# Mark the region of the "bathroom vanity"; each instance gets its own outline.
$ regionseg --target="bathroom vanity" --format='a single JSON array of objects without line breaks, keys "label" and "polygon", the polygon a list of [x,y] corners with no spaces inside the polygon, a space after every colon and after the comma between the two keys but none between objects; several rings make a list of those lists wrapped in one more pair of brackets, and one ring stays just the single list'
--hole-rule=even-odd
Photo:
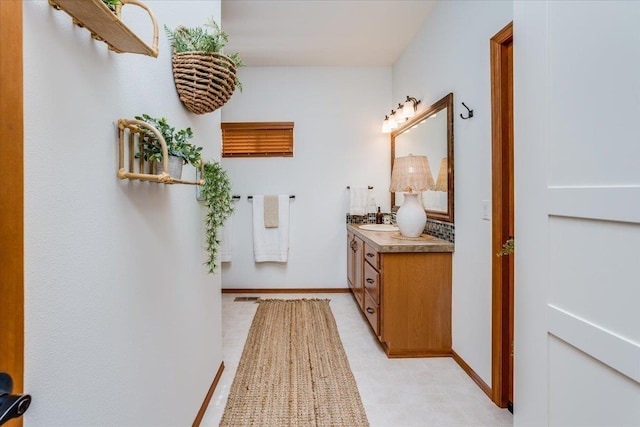
[{"label": "bathroom vanity", "polygon": [[393,232],[363,230],[356,224],[347,224],[348,282],[356,301],[381,344],[388,357],[411,357],[450,356],[452,344],[451,333],[451,296],[453,244],[428,235],[418,240],[405,240]]}]

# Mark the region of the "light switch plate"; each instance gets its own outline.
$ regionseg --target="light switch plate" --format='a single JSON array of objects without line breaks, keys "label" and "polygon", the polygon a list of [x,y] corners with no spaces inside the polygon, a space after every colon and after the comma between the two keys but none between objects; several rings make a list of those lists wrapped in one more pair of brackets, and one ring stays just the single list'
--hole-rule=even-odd
[{"label": "light switch plate", "polygon": [[488,200],[482,200],[482,219],[488,221],[492,218],[490,216],[491,212],[491,208],[490,204]]}]

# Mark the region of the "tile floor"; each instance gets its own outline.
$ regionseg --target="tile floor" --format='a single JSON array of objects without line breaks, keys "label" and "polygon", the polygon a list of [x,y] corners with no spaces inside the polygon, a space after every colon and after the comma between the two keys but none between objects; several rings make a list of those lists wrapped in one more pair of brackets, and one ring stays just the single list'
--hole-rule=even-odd
[{"label": "tile floor", "polygon": [[[259,294],[260,298],[326,298],[331,300],[330,305],[336,321],[371,427],[487,427],[512,426],[512,416],[507,410],[498,408],[451,358],[388,359],[350,294],[345,293],[317,294]],[[257,307],[255,302],[233,302],[236,296],[248,297],[248,294],[222,294],[223,336],[223,356],[225,369],[202,422],[201,427],[218,427],[249,328]]]}]

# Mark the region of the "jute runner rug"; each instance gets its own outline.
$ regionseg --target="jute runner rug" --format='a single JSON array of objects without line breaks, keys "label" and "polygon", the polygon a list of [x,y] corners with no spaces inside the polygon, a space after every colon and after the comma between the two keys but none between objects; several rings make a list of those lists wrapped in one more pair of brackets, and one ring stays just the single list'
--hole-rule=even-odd
[{"label": "jute runner rug", "polygon": [[264,426],[277,427],[354,427],[369,426],[359,393],[344,350],[328,300],[320,299],[274,300],[261,300],[251,326],[221,421],[220,427]]}]

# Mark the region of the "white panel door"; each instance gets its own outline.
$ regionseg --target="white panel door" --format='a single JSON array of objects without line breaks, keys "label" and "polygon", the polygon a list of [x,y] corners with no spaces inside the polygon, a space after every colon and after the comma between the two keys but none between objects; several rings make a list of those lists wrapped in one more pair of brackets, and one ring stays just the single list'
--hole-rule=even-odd
[{"label": "white panel door", "polygon": [[515,151],[516,199],[515,384],[514,426],[640,426],[640,131],[640,33],[636,27],[640,21],[640,2],[616,1],[567,2],[563,1],[536,2],[518,1],[514,8]]}]

